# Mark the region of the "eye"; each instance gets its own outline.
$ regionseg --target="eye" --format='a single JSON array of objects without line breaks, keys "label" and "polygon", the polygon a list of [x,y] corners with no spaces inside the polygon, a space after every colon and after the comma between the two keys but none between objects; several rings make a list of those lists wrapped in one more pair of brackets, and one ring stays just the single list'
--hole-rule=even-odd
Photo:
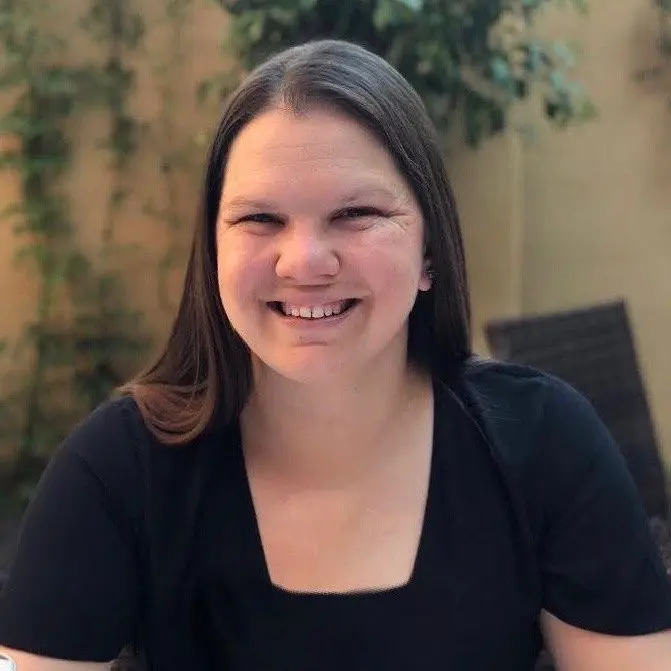
[{"label": "eye", "polygon": [[374,207],[366,206],[358,206],[356,207],[352,207],[346,208],[337,212],[334,217],[336,219],[357,220],[374,217],[381,217],[385,214],[380,210]]},{"label": "eye", "polygon": [[269,213],[259,212],[250,214],[237,218],[234,223],[237,224],[253,224],[267,226],[277,226],[282,224],[282,220],[276,215],[271,214]]}]

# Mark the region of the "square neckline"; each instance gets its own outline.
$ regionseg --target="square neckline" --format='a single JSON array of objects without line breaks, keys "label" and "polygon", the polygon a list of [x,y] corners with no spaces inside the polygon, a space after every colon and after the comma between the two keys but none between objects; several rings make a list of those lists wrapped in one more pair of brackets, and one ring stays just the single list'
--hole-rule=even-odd
[{"label": "square neckline", "polygon": [[264,586],[276,596],[298,600],[324,600],[335,601],[388,598],[411,592],[421,579],[427,553],[428,535],[435,509],[438,448],[440,444],[438,414],[438,385],[434,379],[432,383],[433,405],[429,471],[427,489],[423,508],[420,532],[410,574],[407,580],[397,585],[349,590],[324,591],[293,590],[277,583],[272,579],[255,506],[242,444],[242,437],[239,421],[236,425],[235,464],[241,484],[244,522],[243,528],[249,530],[244,535],[244,542],[249,542],[249,550],[254,558],[255,572]]}]

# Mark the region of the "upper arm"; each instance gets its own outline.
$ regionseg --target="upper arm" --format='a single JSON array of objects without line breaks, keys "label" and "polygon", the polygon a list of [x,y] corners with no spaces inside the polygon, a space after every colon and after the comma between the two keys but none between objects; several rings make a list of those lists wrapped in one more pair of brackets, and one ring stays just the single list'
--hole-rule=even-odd
[{"label": "upper arm", "polygon": [[[115,658],[122,648],[134,641],[138,623],[139,573],[138,545],[135,530],[119,489],[126,486],[125,499],[131,500],[138,495],[125,485],[132,480],[121,475],[133,466],[120,460],[118,454],[131,451],[121,441],[127,439],[118,427],[122,420],[117,409],[113,408],[90,418],[74,432],[57,452],[44,473],[24,518],[15,557],[0,596],[0,645],[46,658],[101,663]],[[29,657],[24,661],[29,670],[37,663]]]},{"label": "upper arm", "polygon": [[662,561],[661,553],[654,540],[638,492],[621,453],[590,404],[575,391],[556,382],[548,391],[543,418],[538,436],[540,457],[532,473],[535,484],[533,499],[543,512],[536,531],[537,553],[542,593],[542,607],[561,620],[578,628],[615,636],[636,636],[671,629],[671,582]]},{"label": "upper arm", "polygon": [[667,671],[671,666],[671,630],[638,636],[611,636],[581,629],[565,623],[545,611],[541,618],[543,634],[548,649],[552,656],[558,671],[642,671]]},{"label": "upper arm", "polygon": [[109,671],[111,668],[111,663],[81,662],[62,660],[34,655],[26,652],[0,647],[0,659],[3,654],[9,656],[15,663],[18,671]]}]

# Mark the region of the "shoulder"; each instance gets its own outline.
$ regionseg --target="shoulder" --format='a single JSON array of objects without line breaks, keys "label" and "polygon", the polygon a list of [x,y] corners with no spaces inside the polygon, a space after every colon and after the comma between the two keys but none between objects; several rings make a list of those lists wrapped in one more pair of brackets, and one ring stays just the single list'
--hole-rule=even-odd
[{"label": "shoulder", "polygon": [[[133,463],[147,466],[151,463],[160,462],[173,462],[181,464],[203,451],[206,446],[212,443],[213,435],[206,433],[191,441],[182,445],[168,445],[161,442],[149,429],[135,400],[129,396],[113,397],[104,402],[78,423],[59,447],[56,456],[63,454],[74,455],[93,469],[107,471],[126,467]],[[217,436],[224,435],[225,431],[218,431]]]},{"label": "shoulder", "polygon": [[530,544],[542,587],[542,607],[572,626],[613,635],[636,635],[668,628],[671,618],[668,579],[649,530],[645,510],[622,453],[590,402],[570,385],[550,375],[522,366],[483,360],[466,365],[453,388],[464,408],[479,427],[508,490],[509,500]]},{"label": "shoulder", "polygon": [[576,403],[580,405],[586,403],[585,398],[567,383],[549,374],[528,366],[482,358],[474,358],[465,365],[462,372],[462,380],[470,392],[484,404],[489,406],[494,410],[496,405],[508,411],[512,417],[521,413],[528,419],[531,411],[533,419],[538,419],[547,403]]},{"label": "shoulder", "polygon": [[129,396],[121,396],[105,401],[76,425],[54,454],[50,468],[55,468],[59,463],[68,464],[71,471],[76,468],[85,471],[101,485],[112,497],[124,499],[129,492],[142,491],[149,487],[153,490],[187,478],[190,471],[202,471],[209,454],[226,438],[227,433],[222,431],[213,436],[205,433],[185,445],[166,445],[159,441],[149,429],[135,400]]},{"label": "shoulder", "polygon": [[31,498],[33,502],[28,511],[48,506],[65,496],[70,497],[86,507],[103,506],[116,517],[126,519],[131,518],[136,524],[142,517],[147,455],[153,447],[152,434],[145,428],[139,409],[131,397],[121,397],[105,401],[75,425],[65,439],[55,449]]},{"label": "shoulder", "polygon": [[151,449],[156,444],[144,423],[139,409],[132,397],[120,397],[105,401],[77,424],[59,447],[53,460],[64,459],[78,460],[95,473],[107,473],[112,474],[120,469],[124,471],[141,460],[141,453]]},{"label": "shoulder", "polygon": [[598,486],[632,500],[638,497],[622,453],[591,403],[569,384],[553,376],[525,366],[486,360],[476,360],[466,366],[461,377],[462,397],[469,413],[485,435],[490,450],[510,485],[520,490],[529,507],[556,513],[580,491]]},{"label": "shoulder", "polygon": [[625,468],[623,459],[609,432],[589,401],[569,384],[553,376],[526,366],[476,358],[465,366],[458,385],[464,405],[487,439],[492,454],[506,473],[529,491],[550,494],[556,486],[568,491],[598,464],[603,467],[620,471]]},{"label": "shoulder", "polygon": [[[518,445],[525,440],[534,440],[536,447],[557,435],[580,435],[586,431],[603,435],[605,428],[590,402],[579,392],[567,383],[551,375],[530,367],[486,359],[475,359],[464,367],[460,380],[460,385],[465,401],[485,429],[496,437],[511,439]],[[582,440],[583,448],[589,447]]]},{"label": "shoulder", "polygon": [[138,427],[143,422],[137,403],[129,396],[121,396],[108,399],[95,408],[92,412],[75,425],[68,440],[83,440],[109,444],[120,439],[138,439]]}]

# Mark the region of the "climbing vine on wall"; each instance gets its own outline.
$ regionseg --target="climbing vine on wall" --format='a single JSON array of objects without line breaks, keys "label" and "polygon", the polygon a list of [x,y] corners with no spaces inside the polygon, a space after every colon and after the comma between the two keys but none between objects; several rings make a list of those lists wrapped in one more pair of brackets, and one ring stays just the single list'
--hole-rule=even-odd
[{"label": "climbing vine on wall", "polygon": [[44,447],[60,437],[63,422],[54,422],[56,390],[62,384],[61,369],[68,359],[62,346],[62,285],[70,270],[73,226],[61,181],[70,161],[70,146],[64,128],[91,82],[89,70],[58,64],[62,45],[56,37],[42,32],[38,26],[49,22],[49,5],[38,0],[3,0],[0,4],[0,43],[3,51],[0,89],[13,100],[0,121],[1,132],[15,140],[0,156],[0,167],[16,172],[20,178],[22,193],[21,202],[9,204],[4,210],[4,218],[11,221],[16,235],[21,241],[16,260],[31,263],[37,284],[36,312],[32,323],[27,327],[22,345],[31,347],[29,373],[5,400],[3,438],[14,442],[18,451],[17,471],[21,477],[32,469],[34,460]]},{"label": "climbing vine on wall", "polygon": [[102,218],[100,254],[95,264],[81,254],[77,257],[78,263],[71,274],[69,285],[72,299],[77,308],[74,329],[76,359],[75,374],[75,389],[87,410],[91,410],[106,398],[112,390],[122,382],[128,358],[132,361],[147,345],[146,339],[142,337],[140,315],[127,307],[123,294],[123,285],[115,268],[115,261],[121,250],[115,239],[115,230],[129,196],[128,168],[137,150],[141,125],[129,112],[129,98],[134,88],[135,72],[126,64],[126,56],[136,51],[143,37],[145,28],[142,16],[134,9],[132,0],[91,0],[89,11],[80,24],[103,49],[103,63],[100,69],[100,102],[107,113],[109,129],[100,147],[109,155],[109,188]]},{"label": "climbing vine on wall", "polygon": [[151,127],[149,136],[159,175],[160,191],[145,204],[145,211],[151,218],[162,223],[166,227],[165,248],[158,262],[158,296],[161,307],[166,311],[176,308],[176,302],[170,291],[170,274],[184,255],[183,243],[184,231],[189,229],[191,220],[185,220],[184,209],[180,201],[180,188],[184,181],[197,172],[193,152],[196,147],[191,136],[180,133],[180,84],[185,73],[183,68],[189,52],[187,29],[194,10],[194,0],[160,0],[162,15],[160,20],[165,33],[165,45],[161,55],[152,61],[152,77],[157,87],[159,102],[159,112]]}]

